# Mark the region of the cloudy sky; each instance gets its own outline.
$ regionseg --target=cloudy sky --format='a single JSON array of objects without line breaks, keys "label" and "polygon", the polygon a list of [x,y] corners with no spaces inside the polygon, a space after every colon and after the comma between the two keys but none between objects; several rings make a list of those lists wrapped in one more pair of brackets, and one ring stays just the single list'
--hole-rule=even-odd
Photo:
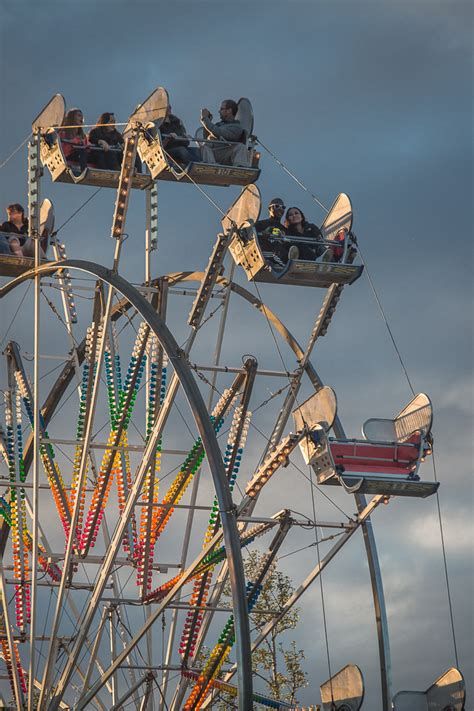
[{"label": "cloudy sky", "polygon": [[[114,111],[120,122],[157,86],[167,87],[173,108],[192,132],[197,128],[200,108],[207,105],[215,115],[222,98],[250,97],[254,107],[256,136],[327,206],[341,190],[352,196],[355,228],[367,266],[415,390],[428,392],[434,403],[435,451],[460,668],[472,685],[472,500],[472,312],[472,4],[458,1],[266,0],[223,2],[41,2],[0,0],[1,162],[30,132],[31,121],[53,93],[62,92],[69,107],[80,106],[89,124],[103,111]],[[423,689],[455,662],[442,558],[436,499],[394,501],[374,515],[391,631],[394,690]],[[410,391],[366,276],[345,290],[330,330],[315,351],[313,361],[323,380],[337,390],[341,418],[348,434],[356,437],[365,418],[395,414],[410,399]],[[366,709],[379,709],[376,646],[367,569],[361,539],[353,540],[324,576],[333,671],[352,661],[362,668],[367,685]],[[154,255],[153,274],[204,267],[219,227],[219,214],[193,186],[159,184],[159,251]],[[110,265],[112,249],[109,233],[115,194],[105,189],[61,231],[69,254]],[[272,337],[258,314],[233,304],[222,361],[236,366],[244,353],[256,353],[263,367],[282,368]],[[328,677],[321,622],[319,588],[315,584],[303,606],[304,625],[295,635],[305,651],[310,685],[301,695],[301,703],[318,702],[318,685]],[[264,286],[260,295],[304,344],[324,294],[316,289]],[[311,221],[322,223],[323,210],[263,150],[259,185],[264,202],[279,194],[288,205],[299,205]],[[121,272],[135,283],[143,278],[144,195],[132,195]],[[23,149],[0,172],[1,203],[26,202],[26,154]],[[53,185],[47,176],[41,190],[54,201],[59,226],[93,193],[93,188]],[[307,481],[289,489],[274,483],[259,510],[270,514],[286,506],[310,515]],[[297,584],[317,560],[311,547],[302,556],[290,556],[281,563]],[[0,341],[18,305],[18,293],[1,304]],[[31,348],[28,311],[8,334]],[[209,195],[226,210],[238,189],[208,188]],[[177,335],[184,334],[185,306],[170,325]],[[335,499],[348,512],[355,510],[349,496],[335,491]],[[205,342],[197,345],[196,363],[213,356]],[[289,350],[281,348],[286,368],[296,367]],[[275,408],[261,422],[267,433],[277,412]],[[319,517],[335,516],[320,498]],[[432,460],[424,465],[422,478],[433,479]],[[293,475],[299,483],[297,471],[284,470],[280,482]],[[263,398],[273,384],[263,383],[258,395]],[[256,457],[261,443],[248,443]]]}]

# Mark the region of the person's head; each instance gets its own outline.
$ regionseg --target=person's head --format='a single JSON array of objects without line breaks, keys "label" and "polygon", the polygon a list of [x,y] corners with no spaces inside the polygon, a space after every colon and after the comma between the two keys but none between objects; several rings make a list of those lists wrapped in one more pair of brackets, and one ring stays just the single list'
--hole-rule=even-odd
[{"label": "person's head", "polygon": [[219,113],[221,120],[226,121],[231,121],[236,115],[238,110],[238,106],[235,100],[227,99],[222,101],[220,106]]},{"label": "person's head", "polygon": [[24,214],[24,209],[21,204],[13,203],[6,207],[7,216],[9,221],[18,226],[20,226],[24,223],[25,219]]},{"label": "person's head", "polygon": [[115,116],[113,112],[103,112],[99,117],[97,121],[97,126],[104,126],[105,130],[112,131],[115,127]]},{"label": "person's head", "polygon": [[65,127],[71,126],[77,128],[71,128],[70,133],[72,135],[84,135],[82,127],[84,120],[82,111],[78,108],[71,108],[66,114],[63,121],[62,126]]},{"label": "person's head", "polygon": [[303,229],[306,222],[305,217],[303,213],[299,208],[295,207],[289,207],[286,213],[285,218],[285,225],[288,229],[292,227],[297,229],[299,228]]},{"label": "person's head", "polygon": [[280,222],[285,210],[285,205],[282,199],[277,197],[272,199],[269,204],[268,207],[270,218],[277,218]]}]

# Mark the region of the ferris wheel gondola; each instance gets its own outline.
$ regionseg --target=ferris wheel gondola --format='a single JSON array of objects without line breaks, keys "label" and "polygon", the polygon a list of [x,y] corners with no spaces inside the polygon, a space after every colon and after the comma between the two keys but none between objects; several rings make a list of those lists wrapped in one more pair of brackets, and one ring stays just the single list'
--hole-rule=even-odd
[{"label": "ferris wheel gondola", "polygon": [[[308,238],[279,236],[272,238],[266,237],[264,250],[254,226],[254,220],[242,224],[239,232],[235,233],[229,247],[236,264],[242,266],[249,281],[278,284],[327,288],[333,284],[343,285],[354,283],[363,273],[363,265],[352,265],[357,252],[351,231],[352,223],[352,208],[349,197],[342,192],[336,199],[322,226],[324,252],[319,260],[289,259],[286,265],[275,263],[273,251],[268,251],[268,246],[274,245],[276,249],[279,244],[314,244],[314,240]],[[336,262],[334,255],[336,250],[341,253]]]},{"label": "ferris wheel gondola", "polygon": [[[51,237],[54,231],[54,223],[55,217],[53,203],[47,198],[42,201],[39,216],[39,235],[40,245],[44,256],[48,248]],[[20,257],[13,255],[0,254],[0,276],[15,277],[34,267],[34,260],[32,256],[26,256]],[[32,248],[33,242],[36,237],[30,235],[25,237],[25,245],[27,245],[28,251],[32,254]],[[7,240],[11,235],[7,233],[0,232],[0,235],[4,235]],[[47,261],[45,256],[43,261]]]}]

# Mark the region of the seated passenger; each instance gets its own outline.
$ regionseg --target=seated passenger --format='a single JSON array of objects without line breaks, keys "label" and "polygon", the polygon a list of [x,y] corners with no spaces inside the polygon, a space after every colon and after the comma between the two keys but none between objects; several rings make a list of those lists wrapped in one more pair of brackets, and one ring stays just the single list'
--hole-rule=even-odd
[{"label": "seated passenger", "polygon": [[7,236],[0,233],[0,255],[10,255],[12,254],[12,250],[10,248],[9,240]]},{"label": "seated passenger", "polygon": [[82,127],[84,121],[82,111],[77,108],[73,108],[66,113],[61,127],[58,133],[60,139],[63,152],[67,162],[78,163],[82,173],[87,167],[88,156],[87,143],[87,138]]},{"label": "seated passenger", "polygon": [[[116,129],[115,122],[116,122],[114,113],[104,112],[99,117],[96,124],[89,134],[88,139],[91,146],[97,146],[97,148],[89,148],[88,155],[88,161],[97,168],[114,171],[120,171],[123,158],[123,153],[124,139],[121,133]],[[141,174],[142,165],[138,154],[135,160],[135,171]]]},{"label": "seated passenger", "polygon": [[277,239],[286,235],[286,227],[280,222],[285,210],[285,205],[282,199],[277,197],[272,199],[268,206],[269,214],[269,218],[257,221],[255,227],[262,250],[273,252],[273,258],[280,267],[288,261],[288,250],[286,246]]},{"label": "seated passenger", "polygon": [[124,139],[115,126],[115,117],[113,113],[105,112],[100,115],[94,128],[89,132],[88,139],[90,144],[96,148],[90,151],[90,160],[97,168],[117,171],[120,170],[122,160]]},{"label": "seated passenger", "polygon": [[167,113],[165,118],[160,126],[160,130],[163,146],[167,154],[177,162],[186,165],[191,162],[201,162],[200,152],[197,148],[189,147],[189,139],[184,125],[181,119],[175,115],[171,113],[171,106],[168,105]]},{"label": "seated passenger", "polygon": [[307,222],[305,216],[299,208],[295,207],[289,207],[286,213],[285,220],[286,235],[290,237],[299,237],[310,238],[314,240],[314,244],[306,244],[300,243],[289,246],[288,258],[293,259],[314,260],[325,252],[322,233],[317,225]]},{"label": "seated passenger", "polygon": [[[7,206],[6,210],[8,219],[0,225],[0,231],[9,235],[2,235],[0,247],[0,253],[9,254],[13,254],[20,257],[25,256],[33,256],[30,254],[25,254],[24,247],[28,242],[32,242],[28,237],[28,220],[24,214],[24,209],[18,202]],[[30,248],[25,251],[29,252]]]},{"label": "seated passenger", "polygon": [[[209,142],[202,145],[202,160],[207,163],[216,163],[244,167],[249,167],[249,155],[246,143],[246,136],[241,124],[235,117],[239,106],[235,101],[228,99],[222,102],[219,111],[221,121],[214,124],[212,120],[212,115],[207,108],[201,109],[201,123],[204,128],[205,137]],[[215,142],[222,142],[221,146]]]}]

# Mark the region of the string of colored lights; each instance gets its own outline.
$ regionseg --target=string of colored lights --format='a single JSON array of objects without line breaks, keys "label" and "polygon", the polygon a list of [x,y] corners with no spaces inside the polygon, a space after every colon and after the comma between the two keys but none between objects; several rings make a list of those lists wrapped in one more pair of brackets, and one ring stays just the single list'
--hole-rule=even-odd
[{"label": "string of colored lights", "polygon": [[26,527],[25,492],[23,488],[18,488],[19,481],[17,463],[20,459],[21,438],[19,443],[14,434],[18,432],[14,423],[14,415],[18,416],[18,412],[14,413],[13,408],[13,400],[18,403],[17,392],[14,379],[9,376],[9,387],[5,392],[5,413],[7,458],[10,484],[10,516],[12,540],[13,575],[16,583],[14,587],[15,613],[16,624],[21,632],[25,632],[30,618],[30,591],[28,583],[29,575],[28,554],[23,539],[23,532]]},{"label": "string of colored lights", "polygon": [[[257,703],[269,708],[279,709],[286,708],[293,708],[290,704],[264,696],[261,694],[253,692],[253,700]],[[217,679],[212,679],[210,683],[211,687],[223,691],[233,697],[237,697],[238,693],[237,687]],[[196,681],[199,679],[199,672],[192,670],[183,670],[181,672],[182,677]]]},{"label": "string of colored lights", "polygon": [[[59,516],[63,526],[66,536],[68,536],[71,516],[70,502],[67,495],[62,475],[58,464],[55,458],[55,452],[51,442],[44,442],[40,444],[40,457],[49,483]],[[15,377],[31,427],[34,427],[34,417],[30,387],[27,385],[24,373],[17,369],[15,372]],[[49,437],[42,414],[40,412],[40,428],[42,438],[49,439]]]},{"label": "string of colored lights", "polygon": [[[190,578],[188,582],[193,580],[200,576],[209,569],[213,568],[227,557],[225,546],[221,546],[208,554],[197,569],[194,575]],[[183,577],[184,573],[180,573],[170,579],[144,597],[143,602],[159,601],[164,598],[171,588]],[[265,534],[274,524],[266,521],[265,523],[257,524],[242,535],[240,542],[242,547],[248,546],[258,537]]]},{"label": "string of colored lights", "polygon": [[117,415],[112,425],[89,508],[80,542],[80,549],[83,556],[87,555],[89,548],[94,546],[104,514],[114,476],[121,470],[121,455],[117,448],[124,448],[123,432],[127,430],[133,411],[146,362],[146,345],[150,329],[148,325],[142,323],[139,328],[133,349],[124,384],[118,395],[118,402],[116,408]]},{"label": "string of colored lights", "polygon": [[[229,433],[224,456],[224,463],[231,493],[233,491],[240,466],[249,428],[251,412],[244,412],[243,406],[239,405],[235,409]],[[185,621],[179,648],[179,652],[183,657],[183,663],[187,662],[188,657],[193,657],[197,638],[203,621],[204,613],[202,609],[188,610]],[[207,602],[213,574],[214,566],[210,566],[208,570],[195,578],[190,604],[200,608]],[[204,536],[203,549],[207,546],[220,527],[219,506],[215,496],[207,529]],[[241,418],[245,419],[241,428]],[[231,455],[236,448],[235,457]]]},{"label": "string of colored lights", "polygon": [[[151,465],[147,472],[142,499],[144,505],[141,510],[140,531],[140,541],[137,572],[137,584],[141,589],[140,593],[142,597],[148,593],[152,587],[153,565],[155,542],[152,538],[153,512],[153,505],[159,503],[159,476],[161,468],[161,456],[162,440],[160,439]],[[146,434],[146,443],[149,440],[158,410],[158,406],[162,405],[166,393],[167,371],[167,360],[159,346],[156,336],[151,339],[150,350],[150,366]],[[160,380],[160,391],[157,395],[158,377]]]},{"label": "string of colored lights", "polygon": [[[218,641],[208,658],[188,699],[183,707],[183,711],[198,711],[201,707],[207,694],[212,689],[212,682],[219,673],[222,667],[229,655],[235,641],[234,615],[230,615],[218,639]],[[250,613],[257,601],[262,589],[261,583],[256,583],[249,581],[246,586],[246,590],[248,597],[248,611]]]},{"label": "string of colored lights", "polygon": [[[52,579],[54,581],[59,581],[61,577],[61,570],[58,565],[49,559],[46,551],[43,545],[39,542],[38,560],[44,572],[48,574]],[[0,495],[0,515],[11,529],[11,508],[9,503]],[[24,529],[23,534],[24,543],[29,552],[32,553],[32,535],[28,529]]]},{"label": "string of colored lights", "polygon": [[[5,663],[12,693],[15,696],[14,676],[11,658],[7,640],[3,639],[0,642],[0,655]],[[27,685],[26,676],[22,667],[18,647],[18,642],[14,642],[14,650],[15,658],[14,662],[17,668],[21,691],[25,694],[27,693]]]},{"label": "string of colored lights", "polygon": [[[114,324],[112,324],[112,339],[114,346],[114,356],[112,361],[111,343],[107,344],[104,354],[107,394],[111,427],[115,431],[119,423],[118,416],[119,416],[117,400],[122,389],[121,366],[117,345],[117,338]],[[111,475],[116,477],[118,494],[118,504],[120,515],[122,515],[131,485],[131,472],[127,431],[123,430],[120,442],[120,448],[116,458],[120,458],[120,466],[116,467]],[[126,554],[132,554],[136,545],[136,530],[135,519],[133,515],[124,533],[122,545]]]},{"label": "string of colored lights", "polygon": [[[187,487],[191,481],[194,475],[200,468],[205,455],[205,452],[200,438],[198,438],[191,449],[162,501],[162,506],[154,508],[152,527],[152,537],[151,539],[154,544],[163,531],[171,517],[174,511],[174,506],[179,503]],[[232,404],[236,396],[234,388],[228,388],[224,392],[216,405],[210,418],[216,433],[218,433],[223,424],[223,418],[227,410]]]}]

